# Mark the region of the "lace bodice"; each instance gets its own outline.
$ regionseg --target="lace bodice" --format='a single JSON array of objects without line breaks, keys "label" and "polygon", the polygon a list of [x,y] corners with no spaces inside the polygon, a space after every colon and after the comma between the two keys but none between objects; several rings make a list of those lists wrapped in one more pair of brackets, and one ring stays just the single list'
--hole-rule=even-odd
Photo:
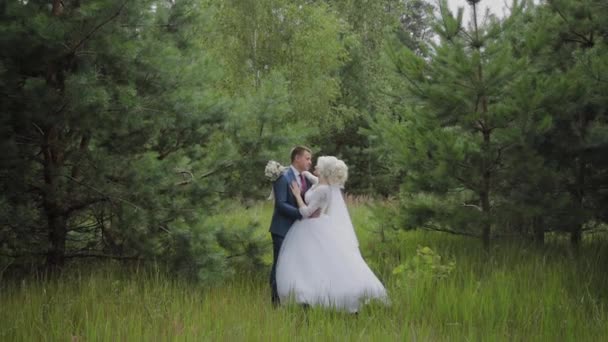
[{"label": "lace bodice", "polygon": [[313,186],[310,190],[306,192],[305,197],[306,206],[299,208],[301,215],[305,218],[312,216],[319,208],[321,211],[321,213],[326,213],[329,205],[330,189],[328,185],[318,184]]}]

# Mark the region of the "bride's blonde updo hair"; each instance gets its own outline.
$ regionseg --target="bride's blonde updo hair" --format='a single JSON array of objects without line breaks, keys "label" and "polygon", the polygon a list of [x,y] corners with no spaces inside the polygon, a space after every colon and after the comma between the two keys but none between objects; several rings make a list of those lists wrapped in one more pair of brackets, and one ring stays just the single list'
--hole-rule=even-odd
[{"label": "bride's blonde updo hair", "polygon": [[316,166],[320,176],[321,176],[331,185],[338,185],[341,187],[343,187],[348,177],[348,168],[344,162],[335,157],[331,156],[320,156],[317,161],[317,166]]}]

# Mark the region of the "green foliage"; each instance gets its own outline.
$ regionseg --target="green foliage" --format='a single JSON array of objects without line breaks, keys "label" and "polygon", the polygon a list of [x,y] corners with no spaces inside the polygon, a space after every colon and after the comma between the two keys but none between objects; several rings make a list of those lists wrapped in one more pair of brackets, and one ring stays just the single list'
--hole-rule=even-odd
[{"label": "green foliage", "polygon": [[[488,236],[491,224],[496,221],[492,215],[490,203],[494,201],[496,187],[500,182],[504,151],[517,144],[521,129],[517,124],[521,114],[516,106],[505,104],[502,99],[509,98],[513,88],[525,71],[525,61],[514,56],[510,48],[492,32],[507,27],[509,23],[490,22],[482,28],[474,27],[455,36],[453,25],[461,26],[461,20],[443,9],[436,25],[443,25],[442,29],[436,28],[442,42],[433,46],[434,52],[428,61],[406,47],[399,48],[393,45],[388,51],[394,61],[397,70],[410,84],[408,92],[413,98],[408,109],[398,113],[396,124],[392,115],[377,119],[375,127],[377,135],[383,134],[386,145],[394,147],[394,153],[407,174],[402,190],[406,192],[426,192],[442,196],[458,197],[465,205],[475,205],[482,209],[482,221],[475,219],[478,212],[463,208],[463,215],[469,214],[471,223],[480,222],[484,236]],[[414,205],[414,215],[435,213],[440,216],[443,211]],[[426,223],[435,219],[434,215],[428,215]]]},{"label": "green foliage", "polygon": [[395,276],[401,277],[402,281],[397,281],[401,286],[409,284],[413,281],[419,280],[432,279],[439,280],[447,277],[451,274],[455,267],[455,261],[443,262],[441,256],[428,247],[417,246],[416,255],[402,264],[393,269],[392,274]]},{"label": "green foliage", "polygon": [[312,132],[339,119],[330,114],[332,104],[339,92],[340,82],[336,73],[347,57],[341,37],[347,30],[334,12],[322,3],[296,2],[287,1],[225,2],[203,1],[204,9],[211,14],[212,24],[200,38],[202,46],[221,66],[226,76],[216,85],[221,93],[235,101],[229,115],[231,120],[221,135],[233,146],[225,156],[232,172],[225,175],[227,196],[261,199],[260,186],[264,184],[262,169],[269,158],[288,164],[289,151],[295,145],[307,143]]},{"label": "green foliage", "polygon": [[200,224],[199,225],[175,224],[172,228],[169,241],[170,241],[169,250],[162,250],[158,258],[168,264],[170,271],[187,280],[198,281],[207,284],[212,284],[220,281],[230,274],[231,270],[227,268],[227,261],[225,249],[222,245],[222,241],[214,237],[216,236],[210,233],[210,227]]},{"label": "green foliage", "polygon": [[[262,171],[269,158],[287,164],[290,149],[297,144],[308,144],[316,153],[340,156],[349,166],[348,192],[374,197],[396,198],[380,231],[421,228],[482,237],[487,244],[491,236],[521,234],[542,241],[546,232],[569,232],[574,243],[581,241],[583,232],[606,223],[608,126],[606,92],[607,55],[606,6],[599,0],[571,1],[557,0],[535,5],[529,1],[516,1],[505,18],[490,16],[463,26],[463,11],[449,13],[445,0],[435,6],[419,0],[259,1],[216,1],[212,0],[58,1],[4,1],[0,7],[0,146],[0,251],[4,264],[45,264],[52,268],[81,257],[162,261],[183,277],[214,282],[227,274],[261,267],[266,248],[261,237],[251,232],[267,223],[253,220],[232,225],[216,220],[229,201],[247,207],[270,192]],[[469,5],[483,6],[483,2],[469,1]]]},{"label": "green foliage", "polygon": [[242,272],[251,273],[266,273],[268,266],[264,257],[270,252],[270,245],[265,237],[260,235],[260,224],[256,223],[243,229],[242,228],[226,226],[218,231],[218,242],[228,254],[228,258],[232,269]]},{"label": "green foliage", "polygon": [[[13,260],[37,259],[52,268],[78,256],[162,260],[186,277],[216,279],[216,270],[226,267],[224,258],[243,253],[232,240],[255,244],[255,237],[240,233],[222,225],[205,223],[208,216],[216,213],[223,199],[249,202],[267,194],[261,170],[268,159],[286,160],[292,145],[307,143],[320,153],[341,155],[351,166],[351,192],[391,192],[394,174],[388,169],[376,170],[375,145],[363,132],[384,74],[377,61],[387,27],[395,30],[404,9],[397,1],[376,2],[367,14],[360,11],[358,2],[226,2],[189,0],[176,2],[149,0],[118,2],[99,0],[91,2],[62,2],[20,1],[3,4],[0,10],[3,55],[0,61],[0,91],[8,100],[2,102],[2,197],[2,250]],[[416,29],[424,30],[425,22],[421,19]]]},{"label": "green foliage", "polygon": [[[523,187],[541,189],[532,196],[528,195],[526,203],[530,203],[537,211],[536,220],[547,229],[570,232],[572,243],[580,242],[584,224],[603,216],[601,207],[605,204],[605,196],[598,182],[605,182],[605,163],[600,161],[607,150],[605,135],[601,138],[595,132],[603,132],[606,125],[606,96],[597,92],[603,86],[597,73],[606,61],[606,39],[596,39],[601,36],[605,37],[605,28],[602,22],[608,15],[606,8],[597,1],[573,2],[553,1],[545,6],[540,6],[527,17],[513,34],[514,46],[531,61],[535,73],[528,78],[528,89],[533,85],[544,90],[533,96],[523,94],[523,88],[518,98],[530,100],[526,109],[546,112],[551,119],[544,122],[540,131],[527,135],[528,156],[534,154],[533,163],[542,165],[542,180],[535,175],[526,177],[518,183]],[[530,42],[523,46],[520,40],[515,40],[516,34]]]},{"label": "green foliage", "polygon": [[[602,86],[598,72],[605,67],[605,41],[597,38],[606,31],[598,25],[607,12],[596,0],[574,4],[566,1],[554,1],[538,6],[525,2],[514,2],[509,15],[501,20],[491,16],[482,20],[473,20],[467,29],[462,25],[462,10],[454,14],[448,11],[446,2],[440,3],[440,13],[433,27],[439,39],[425,55],[396,37],[387,43],[386,52],[393,64],[395,73],[404,86],[394,88],[403,92],[393,111],[375,117],[371,126],[373,136],[378,137],[385,159],[401,178],[401,228],[424,228],[480,236],[487,246],[491,235],[523,234],[542,241],[545,231],[570,231],[573,242],[579,241],[584,224],[603,215],[600,208],[606,197],[599,183],[605,178],[605,165],[598,157],[606,151],[604,128],[606,121],[605,94],[596,93]],[[597,16],[585,16],[594,10]]]},{"label": "green foliage", "polygon": [[103,257],[156,260],[173,265],[176,272],[200,279],[212,278],[223,266],[224,259],[219,257],[212,228],[200,224],[201,220],[213,210],[223,186],[220,181],[208,178],[226,163],[219,157],[228,145],[217,135],[227,123],[226,114],[230,101],[213,87],[221,78],[221,69],[201,49],[197,33],[210,23],[197,1],[180,1],[175,4],[157,1],[131,1],[120,3],[99,0],[91,2],[54,2],[52,8],[38,1],[12,2],[2,6],[1,15],[3,81],[0,90],[8,98],[1,105],[4,135],[1,141],[7,152],[2,160],[2,202],[7,214],[2,216],[1,237],[4,251],[18,260],[45,257],[48,267],[61,267],[67,259],[82,257]]}]

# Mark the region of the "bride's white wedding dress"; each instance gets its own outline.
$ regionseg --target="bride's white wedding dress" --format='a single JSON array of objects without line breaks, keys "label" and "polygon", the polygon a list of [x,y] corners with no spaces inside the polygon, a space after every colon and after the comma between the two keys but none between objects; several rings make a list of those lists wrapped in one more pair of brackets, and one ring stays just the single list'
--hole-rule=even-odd
[{"label": "bride's white wedding dress", "polygon": [[[307,206],[299,209],[304,219],[295,222],[284,239],[278,258],[276,277],[278,293],[282,304],[293,300],[298,303],[335,308],[351,312],[357,312],[361,303],[373,298],[389,303],[385,288],[365,262],[360,253],[356,236],[339,187],[335,186],[316,184],[305,195]],[[319,217],[311,218],[314,213],[318,210],[322,211]]]}]

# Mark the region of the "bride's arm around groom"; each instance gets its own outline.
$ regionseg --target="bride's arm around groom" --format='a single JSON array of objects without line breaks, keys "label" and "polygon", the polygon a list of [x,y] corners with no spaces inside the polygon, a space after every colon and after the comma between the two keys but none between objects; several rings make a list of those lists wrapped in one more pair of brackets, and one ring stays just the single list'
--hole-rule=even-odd
[{"label": "bride's arm around groom", "polygon": [[308,205],[303,199],[300,190],[296,182],[291,183],[291,189],[295,199],[296,199],[299,211],[303,218],[317,218],[322,213],[323,209],[327,207],[328,199],[328,190],[327,186],[318,187],[318,188],[309,190],[310,197],[306,197],[309,201]]},{"label": "bride's arm around groom", "polygon": [[302,173],[308,180],[309,181],[314,185],[318,184],[319,180],[320,179],[311,173],[312,172],[307,171],[302,172]]}]

